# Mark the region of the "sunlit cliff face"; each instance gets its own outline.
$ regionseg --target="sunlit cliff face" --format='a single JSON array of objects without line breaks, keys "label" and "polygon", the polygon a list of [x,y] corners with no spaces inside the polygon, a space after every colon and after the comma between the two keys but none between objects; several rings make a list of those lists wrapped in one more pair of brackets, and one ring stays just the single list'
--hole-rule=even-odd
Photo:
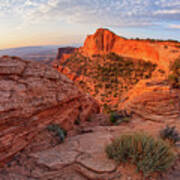
[{"label": "sunlit cliff face", "polygon": [[64,48],[59,49],[57,57],[61,57],[55,61],[59,72],[63,73],[76,83],[81,89],[95,97],[104,109],[110,109],[117,110],[124,94],[134,87],[138,83],[143,80],[145,81],[152,78],[166,78],[169,73],[169,67],[172,61],[174,61],[180,55],[180,51],[179,47],[180,43],[172,41],[143,40],[139,39],[134,40],[121,37],[106,29],[99,28],[93,35],[88,35],[82,47],[74,49],[72,53],[66,49],[66,51],[63,55]]}]

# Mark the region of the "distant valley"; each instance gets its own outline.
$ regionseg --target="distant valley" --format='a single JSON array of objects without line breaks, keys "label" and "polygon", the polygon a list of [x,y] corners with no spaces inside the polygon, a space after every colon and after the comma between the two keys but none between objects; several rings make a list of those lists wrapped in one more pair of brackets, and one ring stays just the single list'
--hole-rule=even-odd
[{"label": "distant valley", "polygon": [[[4,56],[6,55],[11,56],[15,56],[23,58],[23,59],[37,61],[42,62],[48,64],[50,64],[56,57],[57,52],[59,47],[63,47],[65,46],[55,45],[49,45],[45,46],[31,46],[15,48],[4,49],[0,50],[0,56]],[[77,44],[76,44],[71,45],[75,47],[80,46]]]}]

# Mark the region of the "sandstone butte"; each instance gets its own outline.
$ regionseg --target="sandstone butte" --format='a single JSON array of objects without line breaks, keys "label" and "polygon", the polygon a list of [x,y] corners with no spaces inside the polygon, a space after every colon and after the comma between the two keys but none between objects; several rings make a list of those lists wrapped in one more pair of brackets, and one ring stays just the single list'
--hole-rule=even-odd
[{"label": "sandstone butte", "polygon": [[166,71],[170,70],[169,69],[169,64],[175,59],[180,56],[180,52],[179,49],[180,43],[168,41],[153,41],[147,40],[127,39],[119,36],[107,29],[100,28],[92,35],[88,35],[85,41],[83,46],[79,48],[74,48],[73,50],[69,48],[65,51],[64,48],[59,48],[59,53],[58,51],[57,59],[60,60],[60,59],[64,61],[65,59],[69,58],[70,54],[75,51],[82,53],[84,55],[89,57],[96,54],[106,54],[112,52],[113,52],[119,55],[136,59],[143,59],[143,60],[158,64],[160,68]]},{"label": "sandstone butte", "polygon": [[99,111],[99,107],[94,99],[78,90],[73,83],[73,82],[52,68],[46,65],[25,61],[18,58],[2,57],[0,60],[0,162],[2,162],[15,154],[29,144],[38,133],[49,124],[52,123],[58,124],[67,130],[69,130],[73,128],[75,120],[84,121],[93,113],[97,113]]}]

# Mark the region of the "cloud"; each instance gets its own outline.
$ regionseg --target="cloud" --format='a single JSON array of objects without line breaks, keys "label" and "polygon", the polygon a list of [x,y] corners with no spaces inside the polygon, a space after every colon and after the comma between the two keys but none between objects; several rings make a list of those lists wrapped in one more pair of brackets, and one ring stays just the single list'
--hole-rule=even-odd
[{"label": "cloud", "polygon": [[36,23],[44,21],[56,21],[61,20],[65,21],[69,23],[96,24],[104,26],[119,26],[123,27],[156,26],[163,23],[163,21],[167,23],[167,20],[170,24],[173,20],[180,21],[180,0],[0,0],[0,16],[11,15],[13,14],[21,18],[24,23]]},{"label": "cloud", "polygon": [[180,25],[172,24],[171,23],[168,27],[172,29],[180,29]]}]

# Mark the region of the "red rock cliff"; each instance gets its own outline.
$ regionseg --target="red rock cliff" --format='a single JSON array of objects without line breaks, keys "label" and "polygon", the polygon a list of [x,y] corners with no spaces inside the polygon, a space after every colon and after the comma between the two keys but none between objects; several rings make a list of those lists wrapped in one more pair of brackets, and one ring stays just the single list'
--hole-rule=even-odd
[{"label": "red rock cliff", "polygon": [[80,48],[80,52],[87,56],[91,56],[94,54],[105,54],[110,52],[114,52],[115,53],[123,56],[152,61],[153,63],[158,62],[159,58],[158,52],[156,50],[149,42],[132,40],[128,40],[117,35],[107,29],[98,29],[95,34],[91,35],[88,36],[85,41],[84,46]]},{"label": "red rock cliff", "polygon": [[[166,72],[168,72],[170,63],[180,56],[180,48],[179,50],[180,43],[168,41],[161,41],[141,40],[137,40],[127,39],[119,36],[112,32],[107,29],[100,28],[92,35],[87,36],[87,37],[84,43],[84,46],[76,49],[75,50],[67,48],[60,48],[58,52],[57,59],[58,61],[64,61],[72,55],[74,51],[78,51],[85,56],[90,57],[95,54],[106,54],[112,52],[113,52],[121,56],[128,57],[136,59],[140,59],[154,63],[155,63],[162,69]],[[55,64],[59,64],[59,62],[58,63]]]}]

